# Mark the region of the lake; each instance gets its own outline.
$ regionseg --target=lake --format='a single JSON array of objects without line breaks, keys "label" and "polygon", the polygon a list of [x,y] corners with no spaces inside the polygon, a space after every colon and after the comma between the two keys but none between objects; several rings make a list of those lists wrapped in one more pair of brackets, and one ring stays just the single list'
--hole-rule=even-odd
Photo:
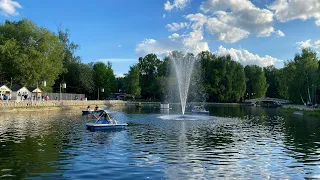
[{"label": "lake", "polygon": [[291,179],[320,178],[320,119],[298,115],[288,114],[281,114],[277,108],[264,108],[247,106],[207,105],[205,109],[210,110],[210,118],[206,120],[179,121],[175,120],[163,120],[158,117],[168,113],[176,114],[179,108],[175,107],[169,111],[161,111],[151,105],[143,108],[127,107],[112,117],[119,122],[133,122],[141,124],[140,126],[131,126],[119,131],[103,131],[91,132],[85,129],[85,123],[91,120],[89,116],[81,116],[81,111],[61,111],[4,113],[0,114],[0,179],[7,179],[165,179]]}]

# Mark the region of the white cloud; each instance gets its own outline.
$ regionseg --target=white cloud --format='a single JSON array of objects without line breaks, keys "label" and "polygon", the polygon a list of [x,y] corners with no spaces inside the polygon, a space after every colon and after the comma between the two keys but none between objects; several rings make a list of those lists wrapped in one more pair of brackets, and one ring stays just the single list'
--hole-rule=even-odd
[{"label": "white cloud", "polygon": [[296,42],[296,45],[300,46],[298,47],[301,48],[311,48],[312,47],[311,40],[311,39],[304,41]]},{"label": "white cloud", "polygon": [[320,1],[318,0],[275,0],[275,2],[269,6],[270,9],[275,11],[275,16],[279,21],[284,22],[297,19],[306,20],[311,18],[315,18],[317,22],[315,22],[317,26],[320,26]]},{"label": "white cloud", "polygon": [[169,31],[178,31],[180,29],[187,27],[188,24],[184,22],[183,24],[183,22],[179,23],[175,23],[175,22],[171,24],[167,24],[166,27]]},{"label": "white cloud", "polygon": [[314,47],[316,48],[320,48],[320,40],[314,42]]},{"label": "white cloud", "polygon": [[100,58],[102,59],[97,59],[97,61],[104,62],[132,62],[137,61],[137,59],[129,58]]},{"label": "white cloud", "polygon": [[200,13],[196,13],[198,14],[190,14],[184,17],[193,23],[191,26],[192,29],[197,29],[202,28],[205,23],[206,23],[208,18],[204,15]]},{"label": "white cloud", "polygon": [[180,35],[176,33],[173,33],[172,35],[167,38],[172,39],[176,39],[180,37]]},{"label": "white cloud", "polygon": [[4,15],[8,16],[19,15],[19,14],[16,9],[18,8],[22,8],[22,7],[18,2],[10,0],[0,0],[0,9]]},{"label": "white cloud", "polygon": [[[267,37],[274,34],[280,37],[286,36],[281,30],[275,31],[273,26],[274,22],[274,18],[273,12],[267,9],[261,8],[256,7],[250,0],[206,0],[200,5],[200,10],[207,14],[198,13],[196,14],[189,14],[184,17],[190,22],[186,23],[174,23],[166,25],[169,31],[176,31],[182,28],[189,27],[193,30],[198,30],[205,31],[212,35],[215,39],[229,43],[233,43],[237,42],[242,39],[247,38],[250,34],[254,34],[258,37]],[[168,3],[171,5],[169,1]]]},{"label": "white cloud", "polygon": [[[205,13],[210,13],[216,17],[215,21],[219,22],[220,26],[224,24],[230,28],[227,29],[241,29],[254,34],[259,37],[265,37],[269,36],[274,32],[273,23],[274,23],[273,18],[273,13],[267,9],[261,9],[257,7],[248,0],[208,0],[200,5],[200,9]],[[236,42],[242,38],[236,39],[231,42]]]},{"label": "white cloud", "polygon": [[208,32],[216,37],[216,39],[220,40],[221,41],[232,43],[236,42],[244,38],[248,37],[249,34],[251,34],[247,31],[240,28],[234,27],[220,21],[216,18],[210,18],[207,23],[207,28],[206,28]]},{"label": "white cloud", "polygon": [[199,13],[195,14],[190,14],[184,17],[187,19],[191,22],[191,28],[195,30],[201,29],[200,30],[204,29],[209,32],[209,34],[213,35],[216,39],[222,41],[232,43],[236,42],[242,39],[247,37],[250,33],[247,31],[243,29],[237,27],[231,26],[225,23],[214,17],[208,17],[203,14]]},{"label": "white cloud", "polygon": [[285,35],[281,30],[277,30],[276,33],[278,37],[284,37]]},{"label": "white cloud", "polygon": [[267,55],[263,57],[260,57],[259,55],[251,53],[248,51],[244,49],[238,49],[230,48],[232,49],[227,49],[222,46],[219,46],[218,50],[214,53],[219,56],[229,55],[233,58],[232,59],[240,63],[245,66],[248,65],[257,65],[263,67],[276,64],[274,63],[276,62],[280,62],[283,61],[278,59]]},{"label": "white cloud", "polygon": [[165,38],[157,40],[151,39],[146,39],[137,45],[135,51],[137,56],[144,56],[147,54],[152,53],[156,54],[161,57],[165,56],[172,51],[176,50],[180,51],[193,53],[196,54],[202,51],[210,50],[207,42],[203,41],[203,36],[202,31],[196,30],[195,30],[186,35],[176,36],[179,34],[174,34],[169,37],[170,38]]},{"label": "white cloud", "polygon": [[174,0],[173,3],[170,3],[170,1],[168,1],[164,4],[164,8],[166,11],[170,11],[174,9],[174,8],[182,10],[180,9],[183,9],[189,5],[190,1],[191,0]]},{"label": "white cloud", "polygon": [[313,42],[311,41],[313,40],[309,39],[305,41],[302,41],[296,42],[296,45],[299,47],[297,47],[298,49],[307,48],[312,48],[318,50],[316,49],[320,49],[320,40],[318,40]]},{"label": "white cloud", "polygon": [[121,78],[125,77],[125,74],[121,73],[117,74],[115,74],[116,79],[117,78]]},{"label": "white cloud", "polygon": [[248,0],[207,0],[207,1],[202,3],[199,9],[206,13],[208,12],[215,13],[218,11],[225,11],[229,9],[232,11],[239,11],[246,10],[249,8],[254,8],[254,5]]},{"label": "white cloud", "polygon": [[137,45],[135,51],[137,56],[142,57],[140,56],[144,56],[147,54],[153,53],[162,56],[160,55],[165,55],[169,53],[171,51],[178,48],[182,48],[179,46],[181,45],[176,42],[166,38],[164,39],[157,40],[151,39],[146,39]]},{"label": "white cloud", "polygon": [[189,35],[184,38],[183,41],[182,41],[185,48],[185,52],[189,52],[192,53],[197,54],[202,51],[206,51],[209,50],[209,47],[207,42],[203,41],[203,32],[200,30],[195,30],[191,32],[190,31]]}]

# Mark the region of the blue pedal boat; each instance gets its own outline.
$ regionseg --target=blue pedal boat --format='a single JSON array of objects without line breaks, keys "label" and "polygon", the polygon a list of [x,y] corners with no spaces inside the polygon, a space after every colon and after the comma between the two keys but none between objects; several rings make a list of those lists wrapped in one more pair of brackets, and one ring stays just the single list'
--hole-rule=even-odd
[{"label": "blue pedal boat", "polygon": [[126,123],[118,123],[110,118],[109,114],[116,113],[117,113],[117,111],[107,110],[101,110],[100,113],[99,117],[95,117],[97,118],[95,123],[86,123],[86,127],[91,131],[102,130],[108,130],[123,129],[129,125]]},{"label": "blue pedal boat", "polygon": [[91,131],[104,130],[108,130],[123,129],[127,127],[129,125],[125,123],[121,124],[104,124],[90,123],[86,123],[87,130],[88,128]]}]

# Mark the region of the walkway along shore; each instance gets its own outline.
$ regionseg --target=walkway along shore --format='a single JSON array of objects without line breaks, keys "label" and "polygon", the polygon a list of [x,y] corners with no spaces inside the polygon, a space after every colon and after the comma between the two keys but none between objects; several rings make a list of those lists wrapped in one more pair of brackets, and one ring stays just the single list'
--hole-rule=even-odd
[{"label": "walkway along shore", "polygon": [[51,100],[47,101],[18,101],[20,102],[14,101],[0,101],[0,112],[24,111],[43,110],[53,110],[60,109],[65,110],[77,108],[85,110],[87,106],[91,106],[91,110],[92,109],[97,105],[101,107],[106,106],[124,106],[126,103],[126,101],[114,100],[109,100],[99,101],[95,100],[91,101],[91,100],[87,101],[73,100],[68,101],[66,100],[60,101]]}]

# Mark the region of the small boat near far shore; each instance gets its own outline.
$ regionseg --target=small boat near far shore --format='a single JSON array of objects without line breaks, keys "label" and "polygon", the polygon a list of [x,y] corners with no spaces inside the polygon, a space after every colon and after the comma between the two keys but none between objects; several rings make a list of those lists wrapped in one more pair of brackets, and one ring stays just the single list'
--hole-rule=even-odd
[{"label": "small boat near far shore", "polygon": [[104,111],[102,110],[96,110],[98,111],[92,110],[83,110],[82,113],[82,115],[86,115],[95,114],[99,114]]},{"label": "small boat near far shore", "polygon": [[209,114],[209,111],[205,110],[192,110],[192,113],[195,114]]},{"label": "small boat near far shore", "polygon": [[292,113],[295,115],[303,115],[303,112],[301,111],[296,111]]},{"label": "small boat near far shore", "polygon": [[209,111],[205,110],[203,106],[193,106],[191,110],[191,113],[194,114],[209,114]]}]

